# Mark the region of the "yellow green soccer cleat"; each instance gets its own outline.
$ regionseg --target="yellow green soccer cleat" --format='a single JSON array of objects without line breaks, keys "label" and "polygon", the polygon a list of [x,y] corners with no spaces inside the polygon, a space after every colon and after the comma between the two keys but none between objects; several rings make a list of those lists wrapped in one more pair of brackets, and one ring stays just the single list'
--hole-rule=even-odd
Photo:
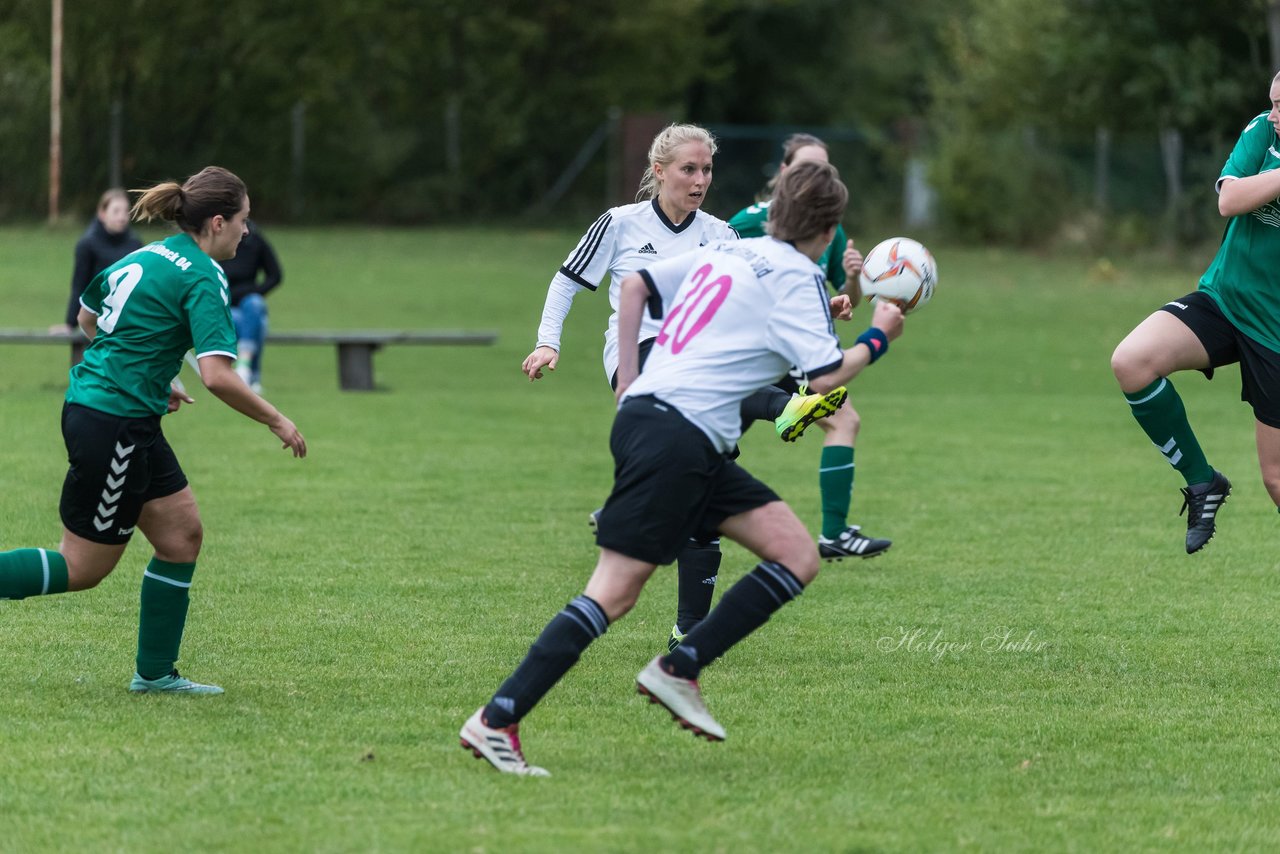
[{"label": "yellow green soccer cleat", "polygon": [[842,386],[823,394],[795,395],[788,403],[782,413],[775,421],[775,427],[779,437],[785,442],[795,442],[811,424],[818,420],[834,414],[847,399],[847,389]]},{"label": "yellow green soccer cleat", "polygon": [[669,652],[673,652],[684,640],[686,633],[681,633],[677,624],[672,627],[668,640],[668,646]]}]

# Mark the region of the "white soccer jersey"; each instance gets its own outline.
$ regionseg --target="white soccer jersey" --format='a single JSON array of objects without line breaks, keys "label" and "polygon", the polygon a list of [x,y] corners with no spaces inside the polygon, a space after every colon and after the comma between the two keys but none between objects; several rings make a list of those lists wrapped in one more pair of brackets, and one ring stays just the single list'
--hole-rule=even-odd
[{"label": "white soccer jersey", "polygon": [[[694,211],[678,226],[670,221],[655,199],[612,208],[598,218],[568,257],[550,284],[538,332],[537,346],[549,346],[559,351],[561,330],[574,296],[583,289],[595,291],[607,274],[610,278],[609,297],[613,312],[608,321],[603,357],[606,379],[611,380],[617,368],[617,314],[620,283],[625,276],[662,259],[672,258],[713,242],[737,238],[736,232],[723,221],[702,211]],[[660,321],[645,317],[640,330],[640,341],[657,335]]]},{"label": "white soccer jersey", "polygon": [[843,362],[843,351],[834,330],[822,269],[792,246],[769,236],[722,243],[641,270],[650,291],[649,312],[662,318],[659,333],[642,372],[623,396],[654,395],[678,410],[705,432],[718,449],[728,453],[741,435],[740,402],[750,394],[777,381],[795,364],[811,378],[833,371]]}]

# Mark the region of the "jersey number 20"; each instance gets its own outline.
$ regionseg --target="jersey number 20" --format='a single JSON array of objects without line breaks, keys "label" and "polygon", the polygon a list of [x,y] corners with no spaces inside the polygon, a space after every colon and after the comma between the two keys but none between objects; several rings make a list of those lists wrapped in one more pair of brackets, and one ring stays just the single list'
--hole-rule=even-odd
[{"label": "jersey number 20", "polygon": [[732,287],[732,279],[725,274],[709,281],[712,271],[711,264],[705,264],[694,273],[691,279],[693,286],[684,300],[676,305],[664,323],[656,339],[656,344],[663,345],[670,339],[670,350],[673,355],[680,353],[692,338],[698,334],[710,321],[727,298]]}]

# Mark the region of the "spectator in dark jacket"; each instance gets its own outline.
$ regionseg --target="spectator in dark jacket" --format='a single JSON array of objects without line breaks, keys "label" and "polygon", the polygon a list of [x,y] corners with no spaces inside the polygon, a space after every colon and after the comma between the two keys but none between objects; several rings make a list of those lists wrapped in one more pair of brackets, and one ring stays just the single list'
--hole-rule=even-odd
[{"label": "spectator in dark jacket", "polygon": [[268,328],[268,316],[265,295],[281,283],[283,274],[274,250],[255,224],[251,220],[248,224],[248,234],[241,240],[235,257],[221,263],[229,282],[232,315],[238,339],[237,371],[255,392],[261,390],[261,359]]},{"label": "spectator in dark jacket", "polygon": [[75,246],[75,258],[70,297],[65,316],[65,327],[54,327],[51,331],[74,331],[77,327],[77,317],[80,307],[80,298],[92,278],[104,269],[142,246],[142,242],[129,226],[129,198],[123,189],[110,189],[103,193],[97,207],[97,215]]}]

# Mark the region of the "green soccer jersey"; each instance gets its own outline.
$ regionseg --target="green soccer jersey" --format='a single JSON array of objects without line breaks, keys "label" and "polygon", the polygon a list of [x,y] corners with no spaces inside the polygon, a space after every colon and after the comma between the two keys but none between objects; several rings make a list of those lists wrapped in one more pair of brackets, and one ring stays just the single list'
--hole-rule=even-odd
[{"label": "green soccer jersey", "polygon": [[[1211,297],[1230,321],[1245,334],[1273,351],[1280,352],[1280,198],[1247,213],[1231,217],[1228,222],[1218,252],[1200,281],[1199,289]],[[1277,135],[1267,119],[1267,113],[1261,113],[1245,127],[1223,169],[1219,180],[1254,176],[1280,167]]]},{"label": "green soccer jersey", "polygon": [[123,417],[162,415],[167,411],[171,380],[179,373],[185,351],[194,348],[197,356],[217,354],[235,358],[237,341],[230,313],[228,284],[221,267],[202,251],[189,235],[179,234],[133,252],[95,276],[80,299],[83,307],[97,315],[97,332],[81,363],[72,369],[66,401]]},{"label": "green soccer jersey", "polygon": [[[816,263],[825,271],[827,283],[833,290],[838,291],[845,285],[847,279],[842,262],[844,250],[848,239],[842,225],[838,224],[834,239]],[[749,206],[740,211],[729,221],[729,225],[737,231],[740,237],[744,238],[764,236],[768,210],[770,202],[766,200]]]}]

